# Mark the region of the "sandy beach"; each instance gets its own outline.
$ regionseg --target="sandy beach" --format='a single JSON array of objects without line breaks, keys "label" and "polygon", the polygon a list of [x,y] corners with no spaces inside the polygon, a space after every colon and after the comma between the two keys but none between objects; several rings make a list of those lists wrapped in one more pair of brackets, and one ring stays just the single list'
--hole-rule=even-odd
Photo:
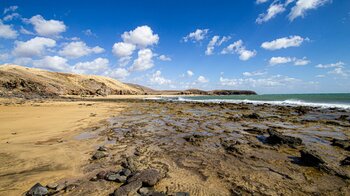
[{"label": "sandy beach", "polygon": [[320,109],[308,107],[298,107],[239,104],[183,103],[136,99],[114,99],[82,101],[53,100],[37,101],[1,100],[0,113],[1,195],[18,195],[24,193],[38,182],[44,185],[53,184],[65,186],[62,190],[51,192],[55,194],[80,195],[108,195],[125,187],[128,183],[110,179],[111,174],[123,169],[135,172],[146,171],[151,168],[156,170],[158,175],[157,180],[152,189],[167,195],[187,194],[194,195],[242,195],[259,194],[268,195],[291,194],[306,195],[313,194],[330,195],[349,195],[350,185],[349,181],[350,169],[343,161],[350,155],[346,146],[335,146],[333,139],[344,140],[350,137],[348,130],[350,126],[348,111],[337,109]]}]

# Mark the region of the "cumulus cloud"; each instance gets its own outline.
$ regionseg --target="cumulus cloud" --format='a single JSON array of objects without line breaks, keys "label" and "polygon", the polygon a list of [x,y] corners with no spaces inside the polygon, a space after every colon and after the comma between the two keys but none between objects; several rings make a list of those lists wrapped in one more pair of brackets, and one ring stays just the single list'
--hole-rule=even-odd
[{"label": "cumulus cloud", "polygon": [[107,72],[107,76],[114,78],[121,79],[125,79],[128,75],[129,77],[130,73],[127,69],[123,68],[118,68],[111,70]]},{"label": "cumulus cloud", "polygon": [[255,56],[256,56],[257,52],[255,50],[251,51],[252,50],[247,50],[243,44],[243,41],[241,40],[239,40],[231,44],[222,50],[221,54],[231,54],[235,53],[239,55],[239,59],[243,61],[249,60],[251,58]]},{"label": "cumulus cloud", "polygon": [[153,57],[153,52],[149,49],[145,48],[147,49],[142,49],[138,51],[138,58],[134,60],[133,64],[130,68],[131,71],[142,71],[147,70],[153,67],[154,66]]},{"label": "cumulus cloud", "polygon": [[168,56],[164,55],[160,55],[158,58],[159,60],[164,61],[171,61],[172,59]]},{"label": "cumulus cloud", "polygon": [[197,29],[197,30],[188,34],[187,36],[183,37],[184,42],[187,42],[191,40],[194,42],[197,42],[202,40],[205,39],[205,38],[208,33],[209,29]]},{"label": "cumulus cloud", "polygon": [[345,70],[345,66],[344,68],[345,63],[341,61],[338,62],[329,64],[320,64],[316,65],[316,68],[327,69],[334,69],[332,70],[327,72],[328,74],[332,74],[341,76],[346,77],[350,75],[348,74],[350,74],[348,70]]},{"label": "cumulus cloud", "polygon": [[7,25],[3,24],[1,20],[0,21],[0,38],[9,39],[15,39],[18,35],[17,31],[13,29],[14,28],[10,25]]},{"label": "cumulus cloud", "polygon": [[18,6],[12,6],[5,8],[3,12],[3,14],[5,14],[9,12],[13,12],[17,10],[18,8]]},{"label": "cumulus cloud", "polygon": [[36,35],[34,33],[26,29],[22,26],[21,25],[20,32],[21,33],[27,35]]},{"label": "cumulus cloud", "polygon": [[256,19],[256,23],[261,24],[270,20],[280,13],[282,13],[286,10],[284,6],[284,4],[276,3],[272,3],[269,7],[267,11],[267,13],[263,13],[259,15],[260,16]]},{"label": "cumulus cloud", "polygon": [[160,72],[159,70],[155,72],[151,75],[150,80],[150,81],[152,84],[165,85],[171,84],[171,80],[165,78],[161,75],[161,71]]},{"label": "cumulus cloud", "polygon": [[310,61],[305,57],[301,59],[298,59],[294,57],[271,57],[270,61],[269,59],[269,64],[273,66],[274,65],[280,64],[284,64],[292,62],[294,62],[294,65],[298,66],[302,66],[306,65],[310,63]]},{"label": "cumulus cloud", "polygon": [[124,42],[133,44],[141,47],[145,47],[153,45],[158,43],[159,39],[159,36],[156,34],[154,34],[152,29],[148,26],[144,25],[145,26],[140,26],[131,31],[127,32],[124,32],[121,36]]},{"label": "cumulus cloud", "polygon": [[82,31],[86,36],[91,36],[96,37],[98,36],[94,33],[93,33],[91,29],[87,29]]},{"label": "cumulus cloud", "polygon": [[71,42],[65,45],[62,50],[59,51],[59,54],[67,58],[77,58],[88,55],[94,53],[96,54],[104,52],[104,49],[98,46],[92,47],[92,48],[86,45],[86,43],[81,41],[77,41],[75,42]]},{"label": "cumulus cloud", "polygon": [[223,36],[220,40],[220,36],[216,35],[217,36],[213,36],[211,40],[207,46],[207,48],[205,52],[206,55],[212,55],[214,50],[216,46],[220,46],[221,45],[225,42],[231,39],[231,37],[229,36]]},{"label": "cumulus cloud", "polygon": [[193,71],[189,70],[188,69],[186,73],[188,77],[192,77],[194,75]]},{"label": "cumulus cloud", "polygon": [[42,59],[33,61],[33,66],[39,68],[50,70],[52,71],[67,72],[71,71],[71,68],[67,62],[68,60],[64,58],[57,56],[46,56]]},{"label": "cumulus cloud", "polygon": [[292,21],[298,17],[304,17],[307,11],[311,10],[316,9],[321,6],[329,2],[331,2],[331,0],[297,0],[297,1],[294,7],[292,7],[291,11],[288,16],[290,21]]},{"label": "cumulus cloud", "polygon": [[66,26],[63,21],[53,20],[46,20],[40,15],[36,15],[26,21],[34,26],[34,29],[39,35],[44,36],[56,36],[66,31]]},{"label": "cumulus cloud", "polygon": [[14,49],[12,53],[13,53],[13,55],[21,57],[27,57],[40,56],[44,54],[46,50],[46,48],[50,48],[55,46],[56,45],[56,41],[52,39],[48,38],[40,37],[35,37],[25,42],[19,41],[17,41],[16,40]]},{"label": "cumulus cloud", "polygon": [[7,15],[2,19],[5,21],[10,21],[14,19],[22,17],[21,16],[21,15],[17,13],[12,13]]},{"label": "cumulus cloud", "polygon": [[256,0],[256,4],[260,4],[268,2],[270,0]]},{"label": "cumulus cloud", "polygon": [[83,62],[75,63],[73,71],[77,73],[84,74],[99,74],[107,70],[109,66],[109,60],[105,58],[97,58],[92,61]]},{"label": "cumulus cloud", "polygon": [[291,47],[299,47],[304,41],[308,41],[310,39],[306,38],[303,38],[299,36],[294,35],[294,36],[285,37],[274,40],[269,42],[265,42],[261,44],[261,47],[267,50],[274,50],[283,49]]},{"label": "cumulus cloud", "polygon": [[207,83],[210,81],[203,76],[200,76],[197,78],[197,82],[202,83]]}]

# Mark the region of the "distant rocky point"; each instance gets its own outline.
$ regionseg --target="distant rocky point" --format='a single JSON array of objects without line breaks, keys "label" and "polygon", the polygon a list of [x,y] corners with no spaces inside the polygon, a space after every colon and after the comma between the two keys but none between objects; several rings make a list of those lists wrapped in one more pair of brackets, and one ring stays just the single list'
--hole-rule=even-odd
[{"label": "distant rocky point", "polygon": [[106,77],[93,75],[86,75],[66,73],[54,72],[33,68],[24,67],[16,65],[0,65],[0,97],[12,97],[33,98],[54,97],[71,95],[86,96],[96,96],[119,95],[191,95],[242,95],[240,94],[250,95],[257,94],[253,91],[227,90],[204,91],[199,89],[179,90],[175,90],[171,91],[165,90],[160,91],[156,90],[136,84],[124,83],[114,79]]}]

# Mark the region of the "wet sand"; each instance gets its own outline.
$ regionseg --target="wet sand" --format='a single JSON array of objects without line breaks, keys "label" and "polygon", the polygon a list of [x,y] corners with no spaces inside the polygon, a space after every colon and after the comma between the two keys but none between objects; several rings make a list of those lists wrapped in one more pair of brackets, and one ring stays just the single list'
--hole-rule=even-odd
[{"label": "wet sand", "polygon": [[[39,140],[40,134],[23,139],[21,144],[11,146],[11,131],[1,134],[1,153],[7,156],[18,157],[11,164],[19,167],[10,169],[4,164],[9,158],[1,161],[1,187],[12,179],[11,189],[23,192],[39,181],[43,185],[54,182],[61,183],[68,180],[65,189],[58,192],[68,195],[108,195],[131,182],[120,183],[106,180],[106,176],[100,177],[102,173],[112,173],[124,168],[136,173],[151,168],[156,169],[162,178],[152,187],[155,191],[170,195],[175,195],[184,192],[194,195],[308,195],[312,194],[323,195],[350,195],[350,166],[340,164],[349,154],[349,150],[331,144],[333,139],[346,140],[350,138],[350,126],[349,111],[334,109],[322,109],[306,107],[296,107],[243,104],[216,104],[168,102],[132,99],[126,100],[110,100],[104,99],[86,103],[76,102],[68,103],[85,109],[81,111],[81,119],[89,119],[94,117],[82,115],[91,112],[85,104],[93,103],[95,107],[100,109],[95,118],[100,116],[103,123],[95,124],[93,129],[84,122],[79,122],[78,118],[72,121],[90,129],[80,128],[68,134],[51,127],[50,132],[56,133]],[[33,159],[43,166],[49,162],[56,163],[49,171],[35,169],[34,175],[30,170],[19,169],[26,159]],[[70,164],[64,163],[60,164],[57,157],[64,157],[52,153],[60,150],[71,153]],[[32,146],[31,153],[21,158],[27,147],[14,147],[26,144],[25,139]],[[38,141],[49,141],[58,137],[64,137],[64,142],[59,143],[55,142],[51,143],[40,142],[40,146],[36,147]],[[103,155],[95,160],[90,158],[97,152]],[[3,193],[12,193],[9,186],[2,189]],[[300,152],[313,152],[303,157]],[[56,166],[67,164],[63,169]],[[4,108],[21,106],[0,106]],[[89,120],[90,124],[99,120]],[[97,150],[98,146],[103,146],[102,150]],[[5,115],[1,114],[1,123]],[[27,122],[33,122],[34,116]],[[278,136],[271,137],[276,132]],[[281,138],[284,142],[278,143]],[[10,144],[5,144],[8,139]],[[8,126],[15,124],[10,122]]]}]

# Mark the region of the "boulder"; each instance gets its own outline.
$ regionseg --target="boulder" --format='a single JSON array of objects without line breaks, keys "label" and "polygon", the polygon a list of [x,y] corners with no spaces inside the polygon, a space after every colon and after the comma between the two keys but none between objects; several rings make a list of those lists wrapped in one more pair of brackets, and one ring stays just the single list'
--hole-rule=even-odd
[{"label": "boulder", "polygon": [[128,179],[128,183],[130,183],[136,181],[140,181],[145,186],[154,186],[161,178],[161,176],[157,169],[147,169],[145,170],[144,170],[135,174]]},{"label": "boulder", "polygon": [[115,189],[114,196],[124,196],[132,194],[136,194],[138,190],[142,187],[142,182],[140,181],[135,181],[131,182],[118,188],[116,191]]},{"label": "boulder", "polygon": [[300,155],[301,155],[300,159],[302,163],[308,166],[311,166],[318,167],[326,162],[318,155],[316,151],[312,150],[311,150],[304,149],[300,151]]},{"label": "boulder", "polygon": [[272,129],[269,129],[268,132],[270,136],[266,138],[266,142],[269,144],[274,145],[282,145],[284,144],[293,147],[299,146],[302,144],[302,140],[299,138],[294,137],[290,136],[283,135],[280,133]]},{"label": "boulder", "polygon": [[36,183],[26,194],[26,195],[31,196],[43,196],[48,194],[49,192],[47,188],[43,186],[39,183]]},{"label": "boulder", "polygon": [[92,157],[92,159],[97,160],[108,156],[109,154],[107,152],[101,151],[97,151]]}]

